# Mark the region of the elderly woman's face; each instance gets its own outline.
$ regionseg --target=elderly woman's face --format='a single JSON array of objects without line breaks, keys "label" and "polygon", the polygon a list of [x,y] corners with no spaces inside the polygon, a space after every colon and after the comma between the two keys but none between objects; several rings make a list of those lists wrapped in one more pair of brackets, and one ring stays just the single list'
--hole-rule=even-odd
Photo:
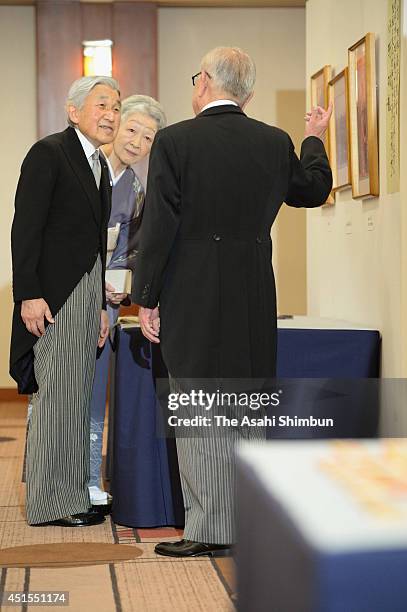
[{"label": "elderly woman's face", "polygon": [[121,162],[126,166],[134,164],[142,159],[150,153],[151,148],[157,129],[157,122],[149,116],[139,112],[135,112],[121,122],[118,132],[113,144],[114,152]]}]

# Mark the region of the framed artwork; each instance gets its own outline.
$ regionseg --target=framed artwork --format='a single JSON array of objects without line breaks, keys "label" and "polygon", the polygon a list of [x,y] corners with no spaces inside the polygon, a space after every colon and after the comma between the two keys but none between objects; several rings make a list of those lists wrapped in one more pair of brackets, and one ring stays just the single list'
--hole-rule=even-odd
[{"label": "framed artwork", "polygon": [[329,133],[329,142],[330,150],[329,155],[333,177],[333,191],[339,190],[347,187],[351,185],[351,163],[350,140],[349,111],[348,88],[348,68],[346,68],[328,83],[328,100],[333,103],[333,110],[328,129]]},{"label": "framed artwork", "polygon": [[[311,76],[311,108],[318,106],[325,108],[328,106],[328,84],[331,79],[331,75],[332,73],[330,65],[325,65],[323,68]],[[329,158],[329,134],[327,130],[324,136],[323,141]],[[326,205],[330,205],[335,203],[334,193],[331,193],[326,202]]]},{"label": "framed artwork", "polygon": [[378,143],[377,128],[376,87],[375,52],[375,37],[374,33],[369,33],[348,50],[349,78],[349,105],[351,156],[352,194],[353,198],[363,198],[379,196],[379,189]]}]

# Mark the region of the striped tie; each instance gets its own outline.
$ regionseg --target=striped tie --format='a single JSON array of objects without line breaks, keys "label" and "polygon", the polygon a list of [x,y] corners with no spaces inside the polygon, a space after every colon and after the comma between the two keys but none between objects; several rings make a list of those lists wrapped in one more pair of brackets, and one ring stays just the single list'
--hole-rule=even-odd
[{"label": "striped tie", "polygon": [[101,167],[99,157],[99,150],[95,150],[91,157],[92,159],[92,171],[94,175],[97,187],[99,189],[100,182],[101,178]]}]

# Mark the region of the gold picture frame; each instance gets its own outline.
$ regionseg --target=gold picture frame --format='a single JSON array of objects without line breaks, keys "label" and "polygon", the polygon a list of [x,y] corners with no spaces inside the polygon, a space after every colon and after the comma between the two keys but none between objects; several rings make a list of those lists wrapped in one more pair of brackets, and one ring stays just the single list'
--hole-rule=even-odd
[{"label": "gold picture frame", "polygon": [[348,49],[349,87],[349,109],[351,145],[352,198],[358,198],[375,197],[379,195],[379,176],[376,91],[375,44],[375,34],[369,33]]},{"label": "gold picture frame", "polygon": [[333,178],[333,190],[334,192],[351,186],[351,157],[350,134],[349,109],[348,72],[347,66],[328,83],[328,101],[333,103],[333,110],[328,129],[330,150],[329,155]]},{"label": "gold picture frame", "polygon": [[[331,79],[332,72],[331,65],[326,65],[311,76],[311,108],[318,106],[320,106],[326,109],[328,105],[328,84]],[[327,130],[323,138],[324,146],[329,158],[329,135]],[[335,203],[335,197],[332,191],[324,205],[331,205]]]}]

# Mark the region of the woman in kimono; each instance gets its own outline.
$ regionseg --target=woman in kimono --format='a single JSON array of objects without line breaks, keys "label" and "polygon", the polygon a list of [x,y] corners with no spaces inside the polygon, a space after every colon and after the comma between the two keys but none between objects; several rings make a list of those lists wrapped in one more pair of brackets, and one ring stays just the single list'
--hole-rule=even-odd
[{"label": "woman in kimono", "polygon": [[[111,176],[112,188],[112,207],[108,226],[107,279],[111,270],[123,269],[133,271],[138,245],[138,236],[144,202],[145,170],[148,164],[148,158],[155,135],[159,129],[165,127],[166,119],[162,106],[153,98],[143,95],[132,95],[122,102],[120,127],[113,144],[103,148]],[[112,347],[108,340],[97,359],[91,406],[91,420],[90,473],[89,490],[91,503],[105,513],[109,512],[112,498],[103,488],[101,481],[102,448],[109,364]],[[129,294],[120,292],[106,280],[107,309],[111,328],[117,321],[121,303],[129,304]]]}]

